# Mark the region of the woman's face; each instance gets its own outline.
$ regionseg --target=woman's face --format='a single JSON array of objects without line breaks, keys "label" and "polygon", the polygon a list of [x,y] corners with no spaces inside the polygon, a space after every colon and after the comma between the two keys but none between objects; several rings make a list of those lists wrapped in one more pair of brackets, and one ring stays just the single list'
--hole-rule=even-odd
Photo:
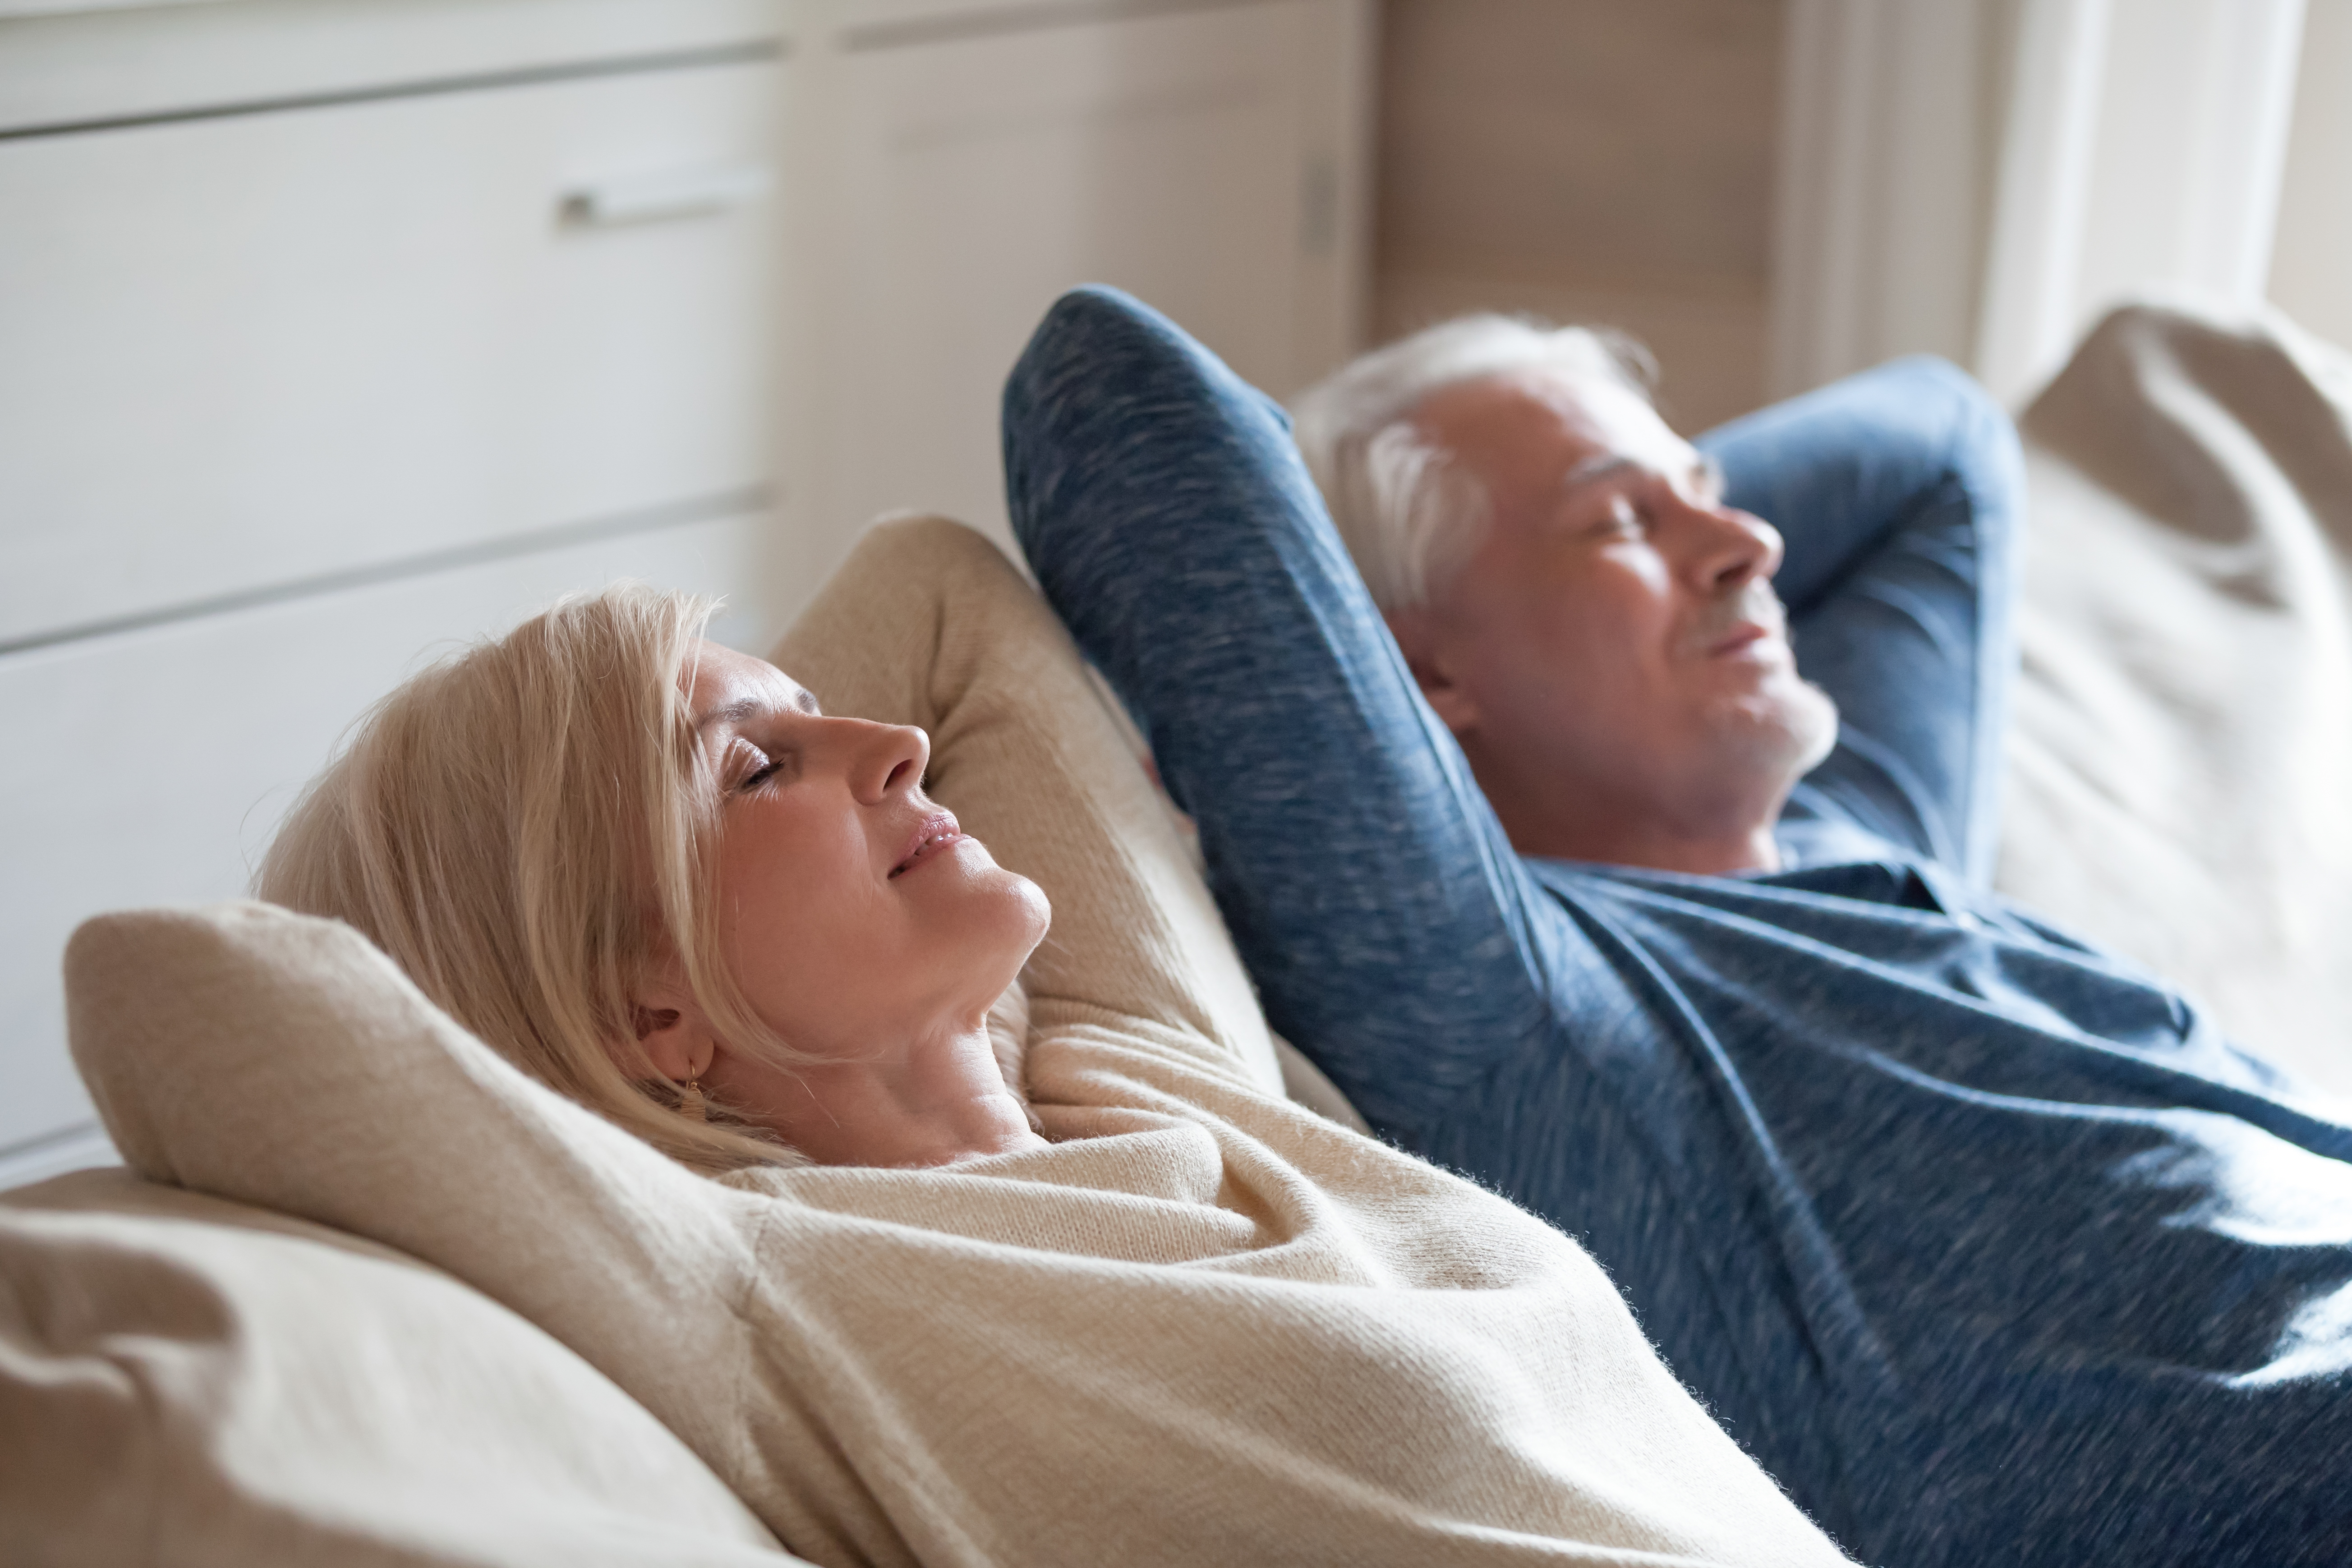
[{"label": "woman's face", "polygon": [[[929,744],[922,730],[822,714],[813,696],[772,665],[706,641],[692,673],[688,706],[722,796],[718,870],[721,950],[752,1007],[789,1045],[830,1062],[859,1061],[945,1030],[971,1027],[1013,981],[1048,926],[1048,902],[1035,884],[1003,868],[921,791]],[[714,1084],[740,1102],[766,1095],[718,1065]]]}]

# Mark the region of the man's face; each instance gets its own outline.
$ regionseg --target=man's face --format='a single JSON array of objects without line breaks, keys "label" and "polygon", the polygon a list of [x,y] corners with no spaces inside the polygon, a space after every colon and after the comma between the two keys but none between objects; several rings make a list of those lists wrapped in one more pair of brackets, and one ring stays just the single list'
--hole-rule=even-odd
[{"label": "man's face", "polygon": [[[1723,504],[1719,473],[1633,392],[1606,382],[1531,371],[1441,388],[1416,411],[1416,425],[1483,483],[1491,503],[1491,524],[1465,566],[1421,609],[1391,617],[1433,705],[1462,740],[1517,839],[1507,796],[1519,790],[1570,804],[1594,825],[1648,816],[1683,831],[1715,831],[1760,813],[1767,827],[1794,778],[1825,753],[1834,732],[1834,708],[1798,677],[1781,607],[1768,583],[1782,557],[1780,534],[1762,520]],[[1563,847],[1521,843],[1532,852],[1570,853]]]}]

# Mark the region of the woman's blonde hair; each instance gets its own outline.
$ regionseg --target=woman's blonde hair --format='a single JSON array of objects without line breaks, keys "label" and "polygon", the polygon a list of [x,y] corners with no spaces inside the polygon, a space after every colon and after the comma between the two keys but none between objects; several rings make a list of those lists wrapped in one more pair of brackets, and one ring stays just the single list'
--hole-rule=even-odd
[{"label": "woman's blonde hair", "polygon": [[656,1071],[638,1038],[638,995],[654,967],[674,953],[697,1000],[734,1048],[788,1068],[803,1059],[756,1017],[718,950],[715,888],[717,789],[695,732],[681,680],[715,603],[631,584],[564,601],[499,638],[476,645],[408,679],[361,719],[337,759],[304,791],[266,853],[254,881],[257,898],[351,924],[378,944],[436,1004],[533,1077],[697,1170],[716,1171],[801,1157],[714,1104],[707,1121],[680,1110],[680,1088]]}]

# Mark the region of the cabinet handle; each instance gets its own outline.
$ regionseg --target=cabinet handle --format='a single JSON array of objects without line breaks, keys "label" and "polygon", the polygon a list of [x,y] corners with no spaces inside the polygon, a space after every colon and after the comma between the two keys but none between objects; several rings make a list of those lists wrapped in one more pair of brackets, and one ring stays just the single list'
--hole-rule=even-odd
[{"label": "cabinet handle", "polygon": [[559,216],[568,224],[607,226],[714,214],[745,205],[764,195],[772,184],[772,170],[764,163],[732,163],[620,175],[581,183],[563,190],[559,200]]}]

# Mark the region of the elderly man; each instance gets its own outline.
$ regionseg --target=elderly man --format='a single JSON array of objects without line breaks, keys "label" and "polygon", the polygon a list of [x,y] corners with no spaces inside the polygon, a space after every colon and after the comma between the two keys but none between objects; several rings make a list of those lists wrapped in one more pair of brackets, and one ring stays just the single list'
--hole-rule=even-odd
[{"label": "elderly man", "polygon": [[2019,489],[2014,438],[2000,412],[1947,367],[1900,363],[1744,420],[1690,446],[1665,429],[1605,341],[1481,321],[1438,329],[1357,364],[1303,401],[1298,437],[1332,498],[1336,531],[1276,409],[1148,309],[1097,289],[1057,304],[1007,385],[1005,449],[1013,524],[1048,596],[1142,725],[1171,794],[1199,822],[1212,884],[1276,1026],[1307,1049],[1388,1138],[1486,1181],[1580,1237],[1610,1270],[1671,1365],[1813,1517],[1861,1559],[1889,1564],[2306,1563],[2352,1562],[2352,1130],[2311,1110],[2172,994],[2008,906],[1986,890],[2008,642],[2009,548]]}]

